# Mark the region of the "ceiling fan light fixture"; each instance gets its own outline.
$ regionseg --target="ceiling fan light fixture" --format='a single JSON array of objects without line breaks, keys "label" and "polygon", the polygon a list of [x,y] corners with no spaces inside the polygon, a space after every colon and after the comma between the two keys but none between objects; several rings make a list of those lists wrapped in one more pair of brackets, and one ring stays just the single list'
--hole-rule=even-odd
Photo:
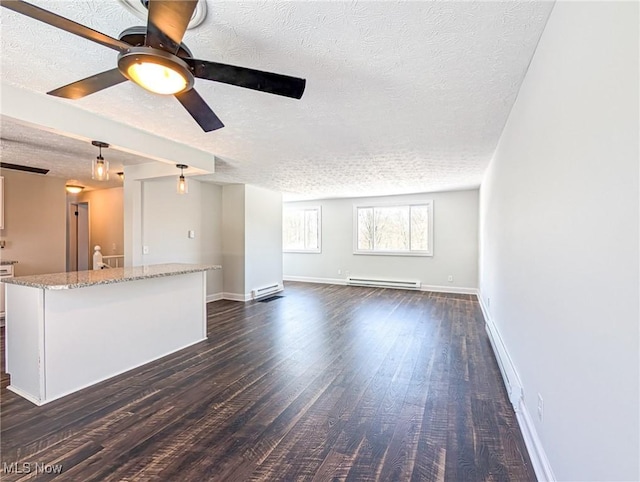
[{"label": "ceiling fan light fixture", "polygon": [[[126,28],[117,39],[22,0],[0,0],[0,6],[119,52],[117,67],[107,70],[47,92],[47,94],[67,99],[79,99],[130,80],[154,93],[169,95],[173,94],[205,133],[225,127],[223,123],[193,87],[195,78],[227,84],[296,99],[302,98],[306,84],[305,79],[221,63],[195,59],[182,41],[190,20],[201,5],[203,11],[207,1],[189,0],[178,1],[160,0],[119,0],[126,6],[139,5],[147,26]],[[146,10],[139,1],[145,2],[150,8]]]},{"label": "ceiling fan light fixture", "polygon": [[178,72],[168,67],[154,63],[148,62],[137,62],[131,64],[128,68],[127,75],[136,83],[142,87],[154,93],[168,95],[177,93],[183,91],[187,85],[187,80]]},{"label": "ceiling fan light fixture", "polygon": [[173,95],[192,88],[194,83],[194,78],[187,64],[178,57],[166,52],[144,47],[133,47],[131,51],[120,55],[118,59],[118,67],[122,74],[140,86],[151,92],[163,95]]}]

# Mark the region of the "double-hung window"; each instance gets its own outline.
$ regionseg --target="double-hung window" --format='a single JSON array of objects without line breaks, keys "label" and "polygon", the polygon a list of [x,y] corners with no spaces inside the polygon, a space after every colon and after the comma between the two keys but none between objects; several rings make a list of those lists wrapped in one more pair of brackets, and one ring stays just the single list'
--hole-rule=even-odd
[{"label": "double-hung window", "polygon": [[354,205],[354,254],[391,255],[433,256],[433,201],[421,201],[416,203],[377,205]]},{"label": "double-hung window", "polygon": [[285,207],[283,213],[283,252],[321,253],[321,208],[317,206],[315,207]]}]

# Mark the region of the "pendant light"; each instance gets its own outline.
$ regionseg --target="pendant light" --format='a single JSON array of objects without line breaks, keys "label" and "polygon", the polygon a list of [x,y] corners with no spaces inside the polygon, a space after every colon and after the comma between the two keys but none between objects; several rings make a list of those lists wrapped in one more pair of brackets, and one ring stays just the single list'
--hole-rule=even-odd
[{"label": "pendant light", "polygon": [[184,176],[183,173],[183,169],[189,168],[188,167],[188,166],[184,164],[177,164],[176,167],[180,169],[181,173],[178,179],[177,186],[177,193],[180,194],[187,194],[188,192],[188,186],[187,181]]},{"label": "pendant light", "polygon": [[92,168],[92,179],[99,181],[107,181],[109,178],[109,163],[102,157],[101,152],[101,148],[108,148],[109,144],[99,141],[92,141],[92,145],[99,147],[99,154],[97,158],[93,161]]}]

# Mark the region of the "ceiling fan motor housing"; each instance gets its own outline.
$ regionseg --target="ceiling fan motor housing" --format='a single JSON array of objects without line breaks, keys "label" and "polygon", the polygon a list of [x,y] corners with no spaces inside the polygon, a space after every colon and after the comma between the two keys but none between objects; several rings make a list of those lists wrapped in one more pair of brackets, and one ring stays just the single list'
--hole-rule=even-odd
[{"label": "ceiling fan motor housing", "polygon": [[[147,26],[132,26],[121,32],[118,38],[122,41],[134,47],[141,46],[145,46],[145,42],[147,33]],[[181,43],[177,52],[176,55],[181,58],[188,57],[193,57],[193,55],[189,48],[183,43]]]}]

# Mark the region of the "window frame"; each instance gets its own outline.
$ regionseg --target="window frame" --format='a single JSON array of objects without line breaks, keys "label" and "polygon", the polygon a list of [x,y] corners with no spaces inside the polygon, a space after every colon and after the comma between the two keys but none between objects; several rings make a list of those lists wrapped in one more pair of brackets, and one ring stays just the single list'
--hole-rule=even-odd
[{"label": "window frame", "polygon": [[[292,253],[315,254],[322,253],[322,210],[320,205],[315,205],[311,206],[305,206],[293,207],[283,206],[283,241],[282,243],[283,253]],[[286,210],[301,211],[305,212],[308,211],[317,211],[317,221],[318,231],[317,248],[309,249],[287,249],[284,245],[284,216]]]},{"label": "window frame", "polygon": [[[433,212],[433,200],[415,200],[403,202],[373,203],[353,204],[353,230],[353,255],[388,256],[432,257],[433,257],[433,241],[434,237]],[[358,209],[374,208],[410,207],[413,206],[428,206],[428,231],[427,236],[428,250],[408,250],[404,251],[400,250],[363,250],[358,248]],[[411,245],[411,234],[409,234],[409,248]],[[409,233],[411,233],[411,222],[409,222]]]}]

